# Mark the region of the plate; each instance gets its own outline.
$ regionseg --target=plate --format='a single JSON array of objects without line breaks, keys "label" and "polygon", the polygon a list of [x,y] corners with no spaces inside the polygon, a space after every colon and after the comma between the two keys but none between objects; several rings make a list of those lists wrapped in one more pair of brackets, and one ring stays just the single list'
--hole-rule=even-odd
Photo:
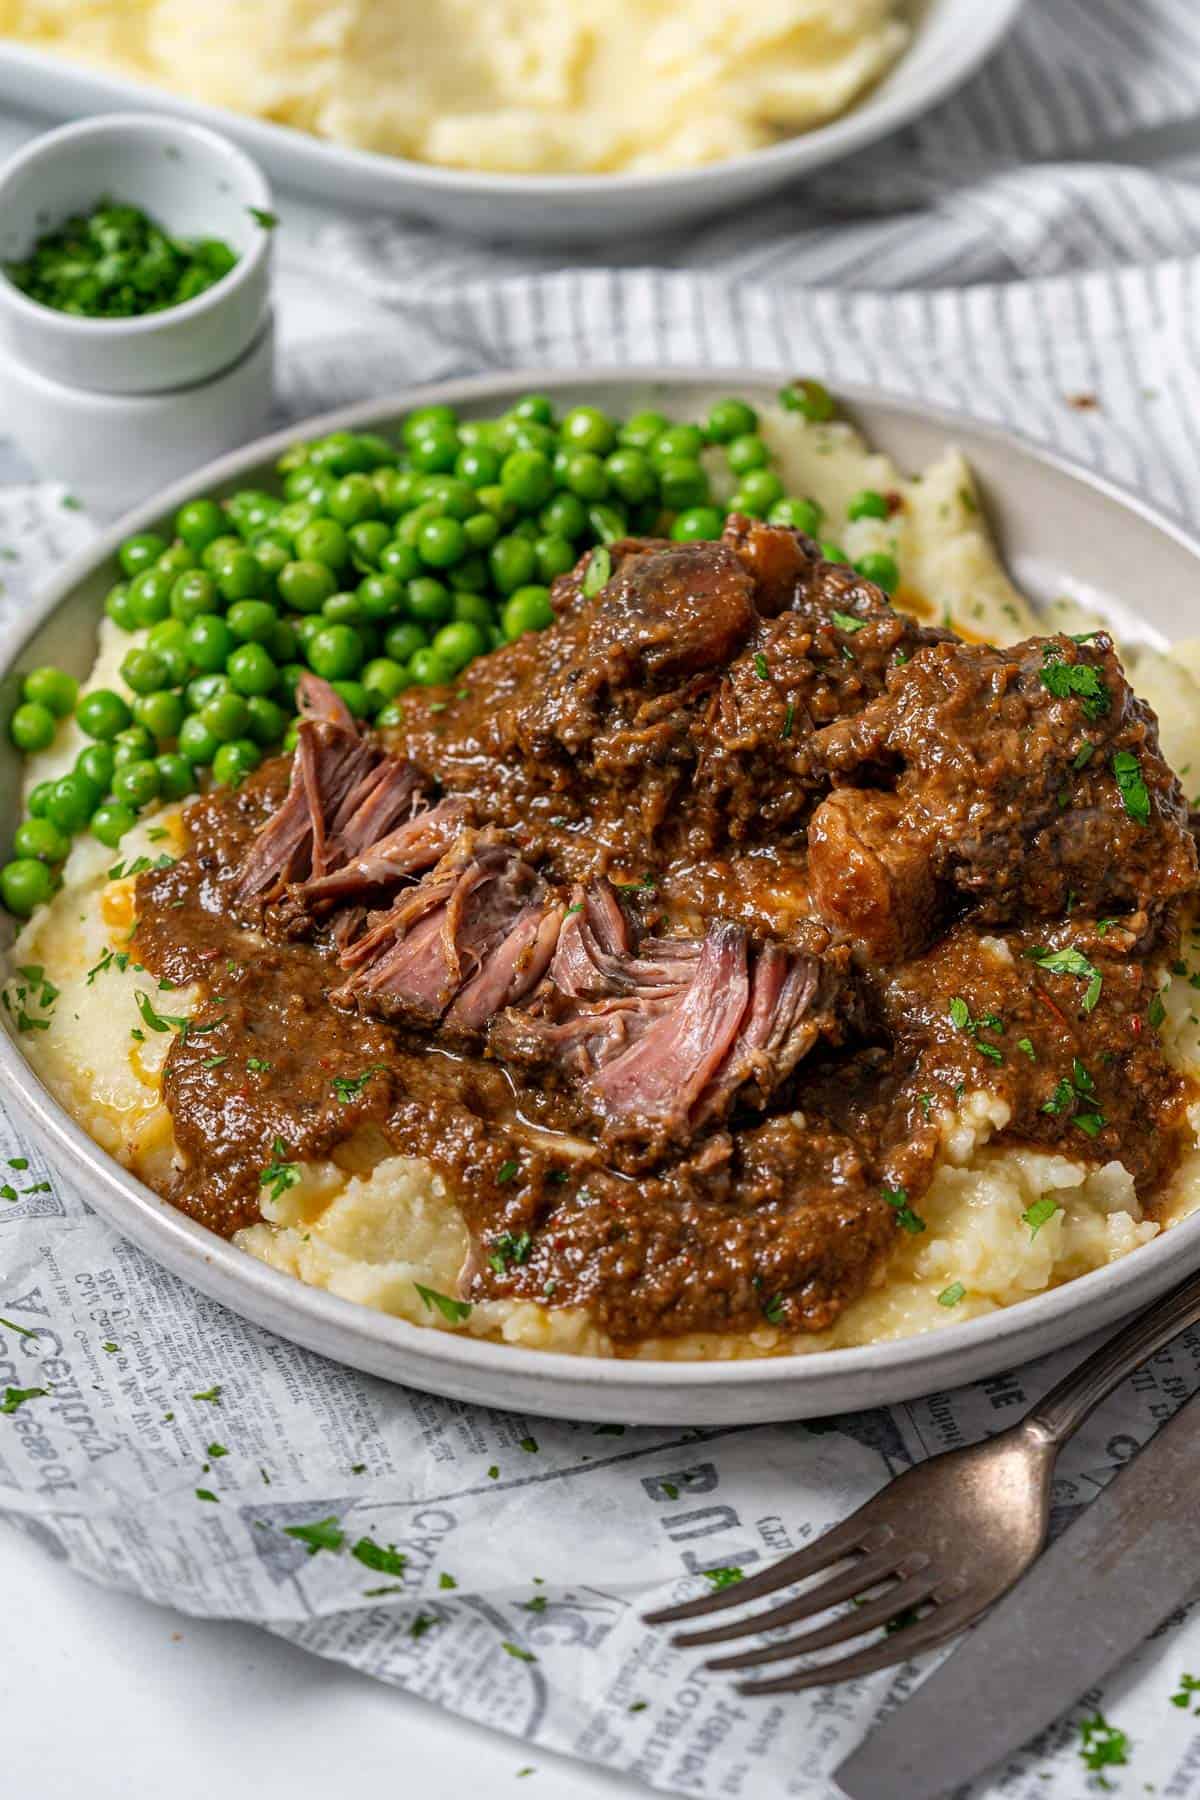
[{"label": "plate", "polygon": [[691,220],[751,202],[904,126],[973,74],[1012,26],[1023,0],[909,0],[914,41],[887,78],[846,114],[828,125],[751,154],[703,167],[658,175],[520,176],[456,170],[341,146],[294,129],[184,99],[134,80],[106,73],[9,41],[0,41],[0,97],[18,110],[71,118],[104,111],[140,109],[168,112],[222,129],[256,156],[276,181],[346,204],[406,213],[460,231],[488,238],[540,242],[603,242],[644,232],[676,230]]},{"label": "plate", "polygon": [[[5,1020],[0,1042],[0,1082],[39,1134],[51,1159],[113,1226],[176,1274],[259,1325],[342,1362],[413,1387],[527,1413],[621,1423],[730,1424],[808,1417],[897,1401],[995,1373],[1078,1339],[1153,1299],[1200,1263],[1200,1213],[1116,1263],[998,1313],[910,1339],[852,1349],[723,1363],[673,1363],[581,1358],[496,1344],[407,1323],[308,1287],[241,1252],[178,1212],[108,1157],[50,1096],[21,1054]],[[838,398],[868,436],[906,468],[920,467],[952,441],[970,458],[1008,567],[1036,601],[1071,591],[1109,614],[1125,632],[1165,646],[1179,632],[1171,599],[1200,585],[1200,539],[1141,499],[1067,459],[957,414],[926,410],[871,389],[836,383]],[[447,400],[468,416],[492,415],[532,388],[553,395],[562,407],[585,401],[622,413],[653,407],[681,417],[699,416],[714,399],[733,392],[765,403],[791,375],[649,369],[600,371],[574,377],[529,371],[421,388],[331,413],[224,457],[137,510],[64,568],[23,626],[0,650],[0,718],[6,721],[20,696],[16,669],[52,661],[81,676],[91,667],[95,633],[119,541],[131,531],[156,528],[195,495],[270,481],[274,460],[293,440],[343,427],[388,431],[415,405]],[[19,756],[0,731],[0,840],[7,849],[16,822]]]}]

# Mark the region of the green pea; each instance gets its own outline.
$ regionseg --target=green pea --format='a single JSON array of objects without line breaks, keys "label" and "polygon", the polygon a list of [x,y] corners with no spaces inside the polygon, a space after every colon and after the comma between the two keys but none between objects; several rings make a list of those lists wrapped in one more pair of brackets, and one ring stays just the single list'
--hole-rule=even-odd
[{"label": "green pea", "polygon": [[214,756],[212,765],[214,778],[222,785],[236,787],[260,765],[261,753],[257,745],[249,737],[242,737],[221,744]]},{"label": "green pea", "polygon": [[449,591],[444,584],[431,577],[422,577],[409,583],[407,599],[408,610],[412,618],[423,624],[440,624],[449,617],[452,607]]},{"label": "green pea", "polygon": [[35,702],[25,702],[15,709],[10,722],[10,736],[15,746],[27,754],[35,753],[48,747],[53,740],[56,730],[56,719],[54,713],[45,705]]},{"label": "green pea", "polygon": [[247,707],[249,714],[249,735],[256,744],[267,746],[276,743],[282,738],[288,722],[288,715],[278,703],[264,695],[253,695],[247,698]]},{"label": "green pea", "polygon": [[137,629],[137,621],[128,583],[119,583],[110,589],[105,601],[105,613],[121,630],[130,631]]},{"label": "green pea", "polygon": [[457,428],[461,444],[465,447],[475,448],[480,447],[497,448],[497,424],[495,420],[477,419],[459,421]]},{"label": "green pea", "polygon": [[823,423],[833,418],[836,410],[835,403],[828,389],[821,382],[811,379],[799,379],[780,391],[778,398],[780,403],[785,409],[799,413],[811,422]]},{"label": "green pea", "polygon": [[368,468],[374,470],[389,463],[395,464],[397,453],[392,444],[380,434],[365,432],[356,433],[356,444],[360,457],[366,458]]},{"label": "green pea", "polygon": [[415,547],[393,540],[383,551],[379,559],[379,573],[393,577],[404,584],[421,574],[423,566]]},{"label": "green pea", "polygon": [[489,565],[494,583],[502,594],[508,595],[523,585],[530,583],[537,570],[537,558],[533,545],[525,538],[512,534],[499,538],[489,551]]},{"label": "green pea", "polygon": [[188,627],[188,652],[194,666],[203,673],[213,673],[223,669],[236,641],[226,620],[218,615],[205,614],[194,619]]},{"label": "green pea", "polygon": [[653,498],[658,493],[658,478],[654,464],[644,451],[633,448],[620,448],[607,458],[604,466],[609,484],[621,500],[632,505],[641,504]]},{"label": "green pea", "polygon": [[144,726],[134,725],[117,735],[112,743],[113,773],[109,780],[115,779],[115,772],[130,764],[153,756],[156,748],[152,734]]},{"label": "green pea", "polygon": [[417,651],[427,646],[428,638],[421,625],[412,620],[404,620],[390,627],[385,635],[384,646],[388,657],[401,664],[406,664]]},{"label": "green pea", "polygon": [[201,567],[208,572],[216,575],[222,565],[231,556],[240,553],[244,547],[239,537],[228,533],[223,533],[209,542],[201,553]]},{"label": "green pea", "polygon": [[369,477],[361,472],[345,475],[337,484],[329,498],[329,511],[333,519],[344,527],[379,518],[381,508],[378,493]]},{"label": "green pea", "polygon": [[490,576],[488,564],[483,554],[478,552],[473,552],[462,560],[453,570],[451,578],[456,588],[465,591],[483,593],[490,585]]},{"label": "green pea", "polygon": [[131,578],[152,566],[167,548],[166,540],[156,533],[146,532],[131,536],[123,541],[118,552],[118,559],[125,575]]},{"label": "green pea", "polygon": [[434,686],[445,685],[452,679],[455,672],[431,647],[424,647],[415,652],[409,663],[409,672],[414,683],[423,686]]},{"label": "green pea", "polygon": [[[32,816],[41,818],[45,815],[47,802],[54,783],[50,781],[44,781],[37,784],[30,792],[26,803],[29,812]],[[86,750],[81,756],[87,754]]]},{"label": "green pea", "polygon": [[181,799],[191,792],[195,784],[194,771],[186,756],[178,753],[162,753],[154,759],[158,774],[160,795],[164,801],[175,801]]},{"label": "green pea", "polygon": [[546,502],[554,490],[555,482],[552,463],[542,451],[535,449],[516,449],[505,458],[500,470],[500,485],[506,497],[522,511],[533,512]]},{"label": "green pea", "polygon": [[56,667],[45,665],[32,669],[23,681],[22,694],[26,702],[42,705],[57,718],[67,717],[73,710],[78,696],[78,682],[71,676]]},{"label": "green pea", "polygon": [[709,485],[707,475],[698,461],[680,457],[662,462],[659,467],[660,487],[663,505],[674,511],[703,505],[709,498]]},{"label": "green pea", "polygon": [[468,622],[481,628],[485,633],[494,623],[494,606],[486,595],[477,592],[456,590],[453,595],[452,618],[456,621]]},{"label": "green pea", "polygon": [[97,803],[102,791],[81,770],[76,770],[54,782],[46,801],[45,817],[70,837],[83,828]]},{"label": "green pea", "polygon": [[184,716],[184,701],[180,694],[167,690],[136,697],[132,705],[135,722],[145,728],[157,742],[176,738]]},{"label": "green pea", "polygon": [[739,493],[757,515],[765,515],[768,509],[782,497],[782,482],[774,471],[766,468],[750,469],[742,477],[739,488]]},{"label": "green pea", "polygon": [[649,449],[668,427],[668,419],[660,412],[648,410],[633,415],[619,428],[618,439],[622,446],[645,450]]},{"label": "green pea", "polygon": [[534,546],[538,577],[543,583],[550,584],[558,577],[571,569],[577,559],[575,549],[566,538],[555,536],[543,536],[537,540]]},{"label": "green pea", "polygon": [[534,421],[517,419],[510,414],[501,423],[504,433],[504,446],[510,452],[538,452],[551,461],[559,446],[558,436],[553,429]]},{"label": "green pea", "polygon": [[101,688],[81,697],[76,708],[76,721],[86,736],[109,741],[130,724],[131,716],[128,705],[120,695],[112,690]]},{"label": "green pea", "polygon": [[848,520],[853,521],[864,518],[887,519],[891,513],[886,496],[875,490],[864,489],[852,496],[847,505],[846,514]]},{"label": "green pea", "polygon": [[714,404],[710,410],[705,425],[705,434],[710,441],[716,443],[727,443],[738,437],[753,434],[757,431],[758,419],[754,409],[745,402],[735,398],[726,398]]},{"label": "green pea", "polygon": [[665,463],[681,458],[691,461],[698,460],[704,447],[704,435],[699,426],[692,424],[674,424],[661,431],[650,447],[649,452],[653,464],[659,468]]},{"label": "green pea", "polygon": [[453,518],[437,517],[423,522],[417,535],[416,547],[423,562],[433,568],[441,569],[450,567],[461,560],[468,550],[468,540],[462,524]]},{"label": "green pea", "polygon": [[171,593],[176,577],[155,567],[141,571],[129,584],[129,606],[137,627],[147,627],[160,622],[169,616]]},{"label": "green pea", "polygon": [[492,448],[482,445],[464,447],[458,454],[454,467],[455,474],[475,488],[494,483],[498,480],[502,460]]},{"label": "green pea", "polygon": [[226,616],[226,622],[234,638],[243,643],[263,643],[271,636],[278,621],[277,610],[266,600],[245,599],[232,604]]},{"label": "green pea", "polygon": [[884,552],[870,552],[862,557],[854,566],[857,572],[890,595],[895,593],[900,583],[900,573],[898,565],[894,557]]},{"label": "green pea", "polygon": [[446,403],[430,403],[413,411],[405,420],[400,433],[405,443],[411,445],[414,438],[420,436],[431,427],[441,425],[456,426],[457,416],[455,410]]},{"label": "green pea", "polygon": [[319,479],[318,471],[306,464],[292,469],[287,472],[283,485],[283,490],[287,503],[304,499],[315,480]]},{"label": "green pea", "polygon": [[218,742],[225,743],[244,735],[248,731],[249,715],[245,700],[237,693],[231,691],[216,695],[205,703],[199,714],[202,723]]},{"label": "green pea", "polygon": [[249,549],[242,547],[228,555],[215,571],[217,586],[226,600],[232,602],[246,601],[263,594],[268,584],[268,576],[262,565]]},{"label": "green pea", "polygon": [[429,521],[443,516],[439,504],[435,501],[426,500],[405,515],[398,525],[396,532],[397,541],[410,547],[416,548],[418,537],[424,525]]},{"label": "green pea", "polygon": [[726,446],[726,456],[729,468],[734,474],[741,476],[752,470],[766,467],[770,460],[770,453],[764,440],[754,432],[734,438]]},{"label": "green pea", "polygon": [[220,742],[205,724],[199,714],[194,714],[185,719],[178,735],[179,752],[190,764],[200,766],[210,764]]},{"label": "green pea", "polygon": [[397,519],[411,502],[409,498],[412,478],[411,472],[386,467],[375,470],[370,477],[379,499],[381,512],[385,521]]},{"label": "green pea", "polygon": [[332,624],[324,627],[312,637],[307,647],[308,662],[315,673],[330,681],[349,678],[356,675],[364,659],[362,638],[351,626]]},{"label": "green pea", "polygon": [[614,425],[602,411],[592,406],[582,405],[570,409],[561,420],[560,432],[563,442],[572,448],[600,456],[608,454],[616,445],[617,435]]},{"label": "green pea", "polygon": [[93,813],[90,820],[90,832],[99,842],[112,849],[117,848],[123,836],[137,824],[136,814],[130,806],[122,802],[112,801],[99,806]]},{"label": "green pea", "polygon": [[554,616],[548,589],[543,586],[528,585],[518,588],[511,596],[503,609],[502,622],[504,634],[510,642],[528,631],[540,631],[553,622]]},{"label": "green pea", "polygon": [[382,621],[397,617],[404,609],[406,602],[406,593],[404,583],[389,574],[378,573],[367,576],[358,586],[357,595],[363,617],[370,621]]},{"label": "green pea", "polygon": [[160,778],[158,768],[153,760],[147,759],[129,763],[117,769],[113,778],[112,789],[115,800],[135,810],[141,809],[159,796]]},{"label": "green pea", "polygon": [[64,860],[69,850],[69,839],[45,817],[30,817],[22,822],[14,832],[13,847],[18,858],[33,859],[57,865]]},{"label": "green pea", "polygon": [[322,619],[332,623],[360,625],[365,617],[358,591],[347,590],[333,595],[323,604],[321,611]]},{"label": "green pea", "polygon": [[45,863],[37,859],[20,858],[7,863],[0,871],[0,898],[8,911],[19,917],[29,917],[38,906],[48,901],[53,890],[54,881],[52,873]]},{"label": "green pea", "polygon": [[172,617],[186,625],[198,617],[221,611],[221,599],[211,575],[202,570],[192,570],[179,575],[171,589],[169,604]]},{"label": "green pea", "polygon": [[177,542],[168,547],[153,566],[158,572],[170,575],[173,579],[196,566],[196,558],[190,549],[183,543]]},{"label": "green pea", "polygon": [[368,519],[350,526],[347,534],[353,566],[361,572],[373,571],[378,568],[381,555],[391,542],[391,529],[382,519]]},{"label": "green pea", "polygon": [[453,621],[443,626],[434,636],[431,647],[434,653],[439,656],[456,672],[477,656],[484,653],[489,646],[479,626],[466,621]]},{"label": "green pea", "polygon": [[289,608],[299,613],[314,613],[319,611],[324,601],[336,591],[337,583],[333,570],[323,562],[315,560],[298,560],[288,564],[278,577],[278,590],[280,597]]},{"label": "green pea", "polygon": [[[109,791],[115,764],[115,751],[109,743],[98,742],[87,746],[79,754],[73,767],[101,796]],[[31,812],[36,812],[35,799],[44,791],[47,795],[53,783],[43,783],[30,795],[28,805]]]},{"label": "green pea", "polygon": [[286,537],[293,544],[298,533],[314,520],[318,515],[318,510],[310,497],[300,501],[288,502],[274,519],[273,529],[276,534]]},{"label": "green pea", "polygon": [[819,531],[823,516],[823,510],[817,502],[809,498],[787,496],[776,501],[768,511],[767,518],[771,525],[789,527],[815,537]]},{"label": "green pea", "polygon": [[470,484],[451,475],[438,475],[424,478],[421,501],[427,500],[435,504],[440,514],[462,522],[478,508],[478,496]]},{"label": "green pea", "polygon": [[396,728],[402,726],[404,722],[404,715],[402,706],[397,702],[391,702],[380,709],[375,718],[376,726],[382,728]]},{"label": "green pea", "polygon": [[391,700],[409,684],[408,672],[400,663],[387,656],[371,660],[362,671],[362,684],[373,710],[376,711]]},{"label": "green pea", "polygon": [[545,533],[574,541],[583,535],[588,525],[587,510],[578,496],[569,492],[558,492],[546,505],[539,516],[539,521]]},{"label": "green pea", "polygon": [[301,652],[305,652],[312,636],[322,629],[327,622],[323,614],[317,615],[306,615],[296,621],[295,630],[297,639]]},{"label": "green pea", "polygon": [[562,475],[563,482],[567,489],[586,504],[603,500],[609,492],[609,478],[606,466],[599,456],[592,452],[582,451],[571,454],[565,459]]},{"label": "green pea", "polygon": [[458,432],[451,423],[432,423],[416,437],[409,439],[409,455],[413,468],[423,472],[440,472],[452,470],[461,447]]},{"label": "green pea", "polygon": [[553,424],[554,418],[553,404],[547,395],[533,393],[521,397],[514,405],[511,410],[513,416],[521,420],[549,426]]},{"label": "green pea", "polygon": [[844,549],[840,545],[825,539],[820,543],[819,548],[823,559],[828,562],[836,564],[849,564],[849,559]]},{"label": "green pea", "polygon": [[362,469],[370,459],[364,455],[354,435],[348,431],[336,431],[309,446],[308,459],[311,465],[335,476],[341,476]]},{"label": "green pea", "polygon": [[[282,690],[294,700],[295,693],[301,679],[310,673],[304,664],[297,662],[289,662],[280,668],[280,683]],[[251,700],[252,716],[253,720],[253,704]]]},{"label": "green pea", "polygon": [[717,539],[721,536],[724,524],[724,515],[718,508],[706,505],[698,505],[686,509],[678,514],[671,528],[671,538],[682,542]]},{"label": "green pea", "polygon": [[268,591],[271,584],[276,581],[283,568],[292,560],[293,548],[291,539],[278,532],[267,532],[254,539],[251,549],[252,553],[267,577]]},{"label": "green pea", "polygon": [[343,678],[333,680],[330,685],[345,703],[354,718],[361,719],[368,717],[372,709],[367,693],[361,682],[356,679]]},{"label": "green pea", "polygon": [[231,654],[227,664],[227,671],[234,690],[242,696],[269,694],[275,688],[278,678],[277,665],[261,643],[252,641],[243,644]]},{"label": "green pea", "polygon": [[187,503],[177,513],[174,523],[175,530],[180,539],[196,554],[200,554],[224,531],[225,521],[220,507],[213,500],[201,498]]},{"label": "green pea", "polygon": [[752,493],[745,492],[740,489],[729,498],[728,509],[730,515],[743,515],[752,518],[760,518],[764,516],[764,510],[755,501]]},{"label": "green pea", "polygon": [[463,528],[468,544],[475,550],[486,550],[495,542],[500,533],[500,525],[498,519],[486,510],[469,515],[463,522]]},{"label": "green pea", "polygon": [[514,519],[518,517],[518,509],[514,502],[510,500],[502,486],[497,483],[480,487],[477,491],[477,500],[481,508],[493,514],[502,527],[511,524]]},{"label": "green pea", "polygon": [[148,694],[168,686],[169,672],[166,660],[161,653],[148,647],[129,651],[121,665],[121,674],[128,687],[136,694]]}]

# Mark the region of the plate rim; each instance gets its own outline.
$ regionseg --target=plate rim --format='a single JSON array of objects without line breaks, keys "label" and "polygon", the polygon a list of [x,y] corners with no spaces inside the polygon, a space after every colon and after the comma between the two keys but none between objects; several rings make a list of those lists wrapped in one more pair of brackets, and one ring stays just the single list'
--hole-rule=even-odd
[{"label": "plate rim", "polygon": [[762,172],[765,183],[826,165],[874,142],[936,106],[984,65],[1014,25],[1026,0],[991,0],[986,8],[967,0],[946,0],[962,12],[961,38],[911,93],[889,91],[888,83],[917,45],[916,36],[888,73],[848,110],[826,124],[752,151],[689,168],[637,174],[524,174],[459,169],[342,144],[290,126],[175,94],[170,90],[17,41],[0,39],[0,60],[51,73],[66,66],[77,78],[94,82],[102,92],[135,104],[140,96],[149,110],[169,112],[249,140],[254,151],[299,156],[305,168],[319,162],[376,180],[393,174],[399,184],[463,198],[545,200],[631,199],[660,194],[666,199],[712,176],[715,191]]},{"label": "plate rim", "polygon": [[[6,1021],[0,1036],[0,1081],[43,1137],[64,1156],[69,1176],[106,1220],[165,1268],[262,1327],[289,1338],[293,1321],[379,1355],[433,1363],[450,1375],[534,1378],[536,1385],[582,1392],[617,1388],[647,1396],[677,1391],[791,1388],[799,1408],[809,1387],[819,1410],[821,1388],[888,1371],[902,1387],[904,1374],[933,1373],[953,1358],[1037,1334],[1038,1326],[1061,1325],[1107,1299],[1110,1321],[1137,1305],[1165,1263],[1180,1278],[1200,1262],[1200,1210],[1115,1262],[979,1318],[902,1338],[840,1349],[712,1360],[596,1356],[539,1349],[416,1324],[310,1285],[266,1264],[187,1217],[108,1155],[54,1097],[21,1052]],[[7,691],[26,644],[132,531],[144,529],[197,493],[226,483],[282,452],[297,439],[338,429],[366,429],[428,403],[487,404],[526,390],[584,389],[624,383],[771,392],[795,377],[793,371],[696,365],[617,365],[570,370],[518,369],[407,387],[301,420],[205,465],[132,510],[65,562],[23,615],[0,636],[0,694]],[[1070,477],[1169,537],[1200,564],[1200,536],[1171,511],[1074,457],[1021,432],[875,386],[829,377],[830,385],[852,414],[858,404],[912,418],[947,432],[964,431]],[[1075,1341],[1101,1320],[1058,1335],[1059,1344]],[[319,1353],[354,1364],[354,1356],[323,1348]],[[402,1383],[410,1379],[400,1370],[385,1377]]]}]

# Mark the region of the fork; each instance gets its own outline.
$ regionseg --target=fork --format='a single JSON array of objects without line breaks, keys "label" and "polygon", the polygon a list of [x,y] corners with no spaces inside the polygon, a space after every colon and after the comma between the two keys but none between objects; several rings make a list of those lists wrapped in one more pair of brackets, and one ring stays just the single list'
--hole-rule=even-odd
[{"label": "fork", "polygon": [[834,1573],[774,1607],[672,1638],[676,1648],[711,1646],[801,1623],[852,1601],[849,1609],[801,1634],[706,1662],[708,1669],[742,1672],[817,1652],[872,1634],[872,1641],[854,1652],[766,1679],[739,1682],[741,1694],[783,1694],[855,1679],[941,1645],[978,1619],[1037,1559],[1047,1536],[1053,1468],[1060,1449],[1101,1401],[1130,1373],[1184,1329],[1200,1320],[1200,1275],[1196,1275],[1142,1313],[1050,1390],[1017,1424],[978,1444],[940,1454],[908,1469],[843,1522],[760,1573],[697,1599],[648,1613],[644,1623],[653,1626],[696,1620],[772,1595],[841,1564]]}]

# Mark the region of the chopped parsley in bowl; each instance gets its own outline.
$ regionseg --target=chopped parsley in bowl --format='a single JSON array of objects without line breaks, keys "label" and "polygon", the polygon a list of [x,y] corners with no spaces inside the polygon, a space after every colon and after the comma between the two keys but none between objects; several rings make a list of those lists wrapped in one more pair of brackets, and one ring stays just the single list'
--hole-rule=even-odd
[{"label": "chopped parsley in bowl", "polygon": [[89,213],[75,215],[37,240],[26,259],[4,265],[8,279],[30,299],[60,312],[91,318],[130,318],[184,304],[200,295],[232,270],[238,261],[237,253],[221,238],[184,239],[173,236],[140,208],[103,197]]}]

